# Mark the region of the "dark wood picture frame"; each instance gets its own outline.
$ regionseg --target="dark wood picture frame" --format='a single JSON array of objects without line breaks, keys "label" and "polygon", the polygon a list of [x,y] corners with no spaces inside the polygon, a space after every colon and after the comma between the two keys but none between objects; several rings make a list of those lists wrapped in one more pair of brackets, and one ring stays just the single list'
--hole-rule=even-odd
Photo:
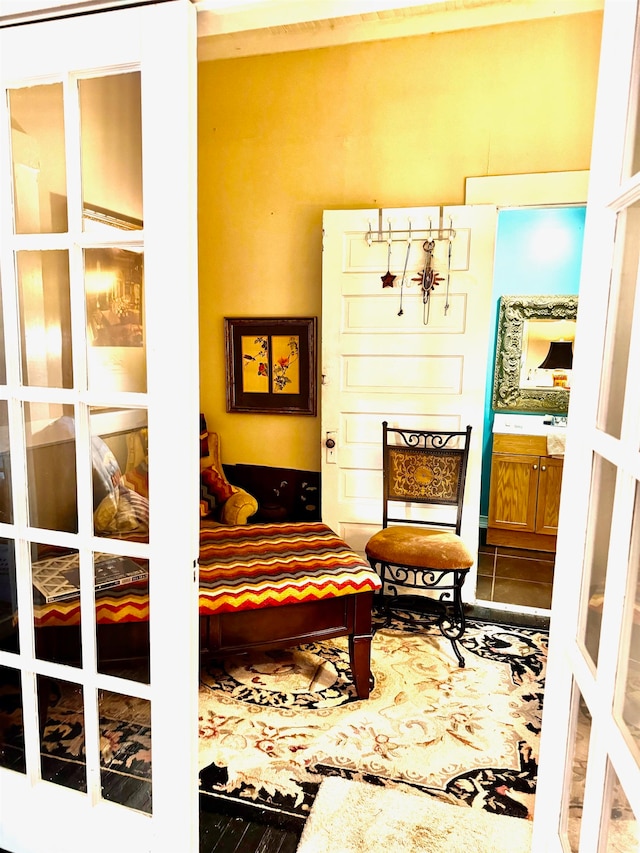
[{"label": "dark wood picture frame", "polygon": [[302,318],[225,318],[226,403],[228,412],[317,415],[317,352],[316,348],[317,317]]}]

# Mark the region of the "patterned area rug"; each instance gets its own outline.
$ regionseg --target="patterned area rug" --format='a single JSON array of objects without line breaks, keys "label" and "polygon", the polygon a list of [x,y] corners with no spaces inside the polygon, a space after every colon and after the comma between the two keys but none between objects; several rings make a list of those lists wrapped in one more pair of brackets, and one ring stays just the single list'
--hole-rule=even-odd
[{"label": "patterned area rug", "polygon": [[[148,702],[131,697],[111,693],[101,694],[99,723],[100,737],[100,765],[104,797],[120,801],[123,796],[128,805],[136,798],[135,807],[147,811],[150,806],[151,754],[151,733]],[[68,682],[47,681],[41,689],[48,687],[47,717],[41,741],[41,763],[43,777],[62,785],[79,790],[86,790],[85,732],[82,694],[79,687]],[[24,732],[20,695],[17,683],[6,683],[0,689],[0,765],[25,773]],[[123,794],[111,794],[114,788],[122,789]],[[135,795],[131,794],[132,784],[137,786]],[[140,783],[144,786],[140,795]]]},{"label": "patterned area rug", "polygon": [[450,643],[433,630],[394,621],[389,628],[378,627],[372,646],[372,668],[376,683],[369,700],[358,700],[350,680],[347,643],[342,639],[210,664],[201,673],[199,754],[201,790],[306,816],[323,779],[331,775],[362,781],[510,816],[531,819],[533,814],[548,632],[471,621],[462,641],[467,667],[458,668]]}]

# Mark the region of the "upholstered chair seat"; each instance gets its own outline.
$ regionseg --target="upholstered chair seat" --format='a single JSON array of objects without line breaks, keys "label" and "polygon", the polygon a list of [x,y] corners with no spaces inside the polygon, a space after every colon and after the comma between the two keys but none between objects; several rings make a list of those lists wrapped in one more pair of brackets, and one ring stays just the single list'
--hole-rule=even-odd
[{"label": "upholstered chair seat", "polygon": [[366,546],[366,554],[369,559],[378,562],[419,568],[428,567],[435,570],[449,570],[469,568],[474,564],[474,557],[459,536],[453,532],[399,525],[388,527],[379,531],[370,538]]}]

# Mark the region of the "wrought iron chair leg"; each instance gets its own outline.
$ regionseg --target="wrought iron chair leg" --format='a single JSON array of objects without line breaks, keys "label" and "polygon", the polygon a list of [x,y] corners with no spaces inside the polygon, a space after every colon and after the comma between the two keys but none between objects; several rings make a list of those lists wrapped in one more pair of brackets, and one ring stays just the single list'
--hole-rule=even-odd
[{"label": "wrought iron chair leg", "polygon": [[[443,616],[437,621],[442,634],[451,642],[452,646],[460,667],[465,667],[465,660],[460,651],[457,641],[463,636],[466,626],[463,601],[461,593],[463,584],[467,574],[467,570],[455,572],[453,601]],[[445,623],[449,621],[449,627],[447,628]]]},{"label": "wrought iron chair leg", "polygon": [[465,660],[460,651],[458,644],[456,640],[452,638],[450,638],[451,645],[458,661],[459,668],[465,668]]}]

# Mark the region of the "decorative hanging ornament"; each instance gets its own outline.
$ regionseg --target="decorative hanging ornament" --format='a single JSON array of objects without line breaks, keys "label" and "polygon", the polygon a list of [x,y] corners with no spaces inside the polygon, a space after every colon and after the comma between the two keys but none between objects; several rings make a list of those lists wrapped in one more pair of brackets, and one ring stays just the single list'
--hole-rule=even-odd
[{"label": "decorative hanging ornament", "polygon": [[396,276],[390,273],[390,268],[391,246],[392,241],[391,232],[391,226],[389,222],[388,243],[388,260],[387,264],[388,268],[386,274],[381,277],[382,283],[383,288],[389,287],[393,287]]},{"label": "decorative hanging ornament", "polygon": [[423,322],[426,326],[429,322],[430,304],[430,298],[433,288],[445,280],[432,268],[433,254],[435,247],[435,240],[428,240],[423,244],[423,248],[426,254],[424,267],[422,272],[417,276],[412,278],[413,281],[418,281],[422,290],[423,296]]},{"label": "decorative hanging ornament", "polygon": [[404,312],[403,311],[403,294],[405,282],[406,273],[411,247],[412,240],[411,233],[411,223],[409,223],[409,234],[407,242],[407,248],[405,258],[404,266],[401,283],[400,304],[398,314],[398,316],[402,316]]},{"label": "decorative hanging ornament", "polygon": [[448,243],[447,273],[446,278],[446,296],[444,310],[444,315],[447,316],[450,305],[449,299],[450,279],[452,248],[453,241],[450,236]]}]

